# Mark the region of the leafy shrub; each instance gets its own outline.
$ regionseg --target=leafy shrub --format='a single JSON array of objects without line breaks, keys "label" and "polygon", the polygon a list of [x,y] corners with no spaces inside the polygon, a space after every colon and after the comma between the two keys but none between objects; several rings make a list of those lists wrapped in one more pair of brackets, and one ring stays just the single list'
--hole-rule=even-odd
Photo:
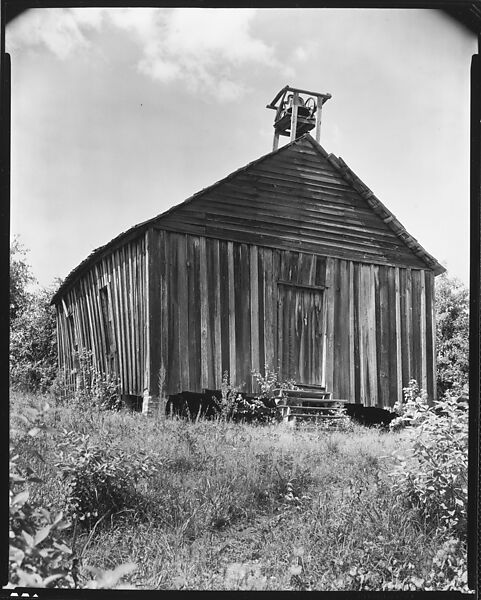
[{"label": "leafy shrub", "polygon": [[269,422],[273,420],[278,420],[279,416],[273,400],[270,405],[266,403],[267,397],[262,397],[246,398],[240,393],[238,388],[230,384],[229,375],[226,371],[223,376],[221,387],[221,399],[213,398],[213,400],[216,404],[219,410],[219,419],[226,421]]},{"label": "leafy shrub", "polygon": [[110,516],[129,511],[132,515],[141,515],[146,503],[138,485],[140,481],[153,475],[157,469],[155,463],[149,455],[139,451],[133,456],[110,445],[105,447],[92,443],[87,434],[79,434],[71,432],[64,432],[64,439],[57,445],[61,459],[56,465],[67,484],[67,499],[66,504],[67,514],[76,521],[90,528]]},{"label": "leafy shrub", "polygon": [[436,590],[457,590],[466,593],[470,591],[467,585],[467,563],[465,549],[461,541],[454,538],[450,538],[443,544],[434,557],[431,563],[431,569],[427,576],[423,587],[425,591]]},{"label": "leafy shrub", "polygon": [[412,563],[407,564],[411,569],[407,569],[405,564],[395,561],[390,569],[392,580],[382,583],[382,591],[400,590],[407,591],[456,591],[466,593],[470,592],[467,583],[467,562],[465,549],[460,541],[450,537],[442,545],[433,558],[428,561],[429,567],[426,572],[418,574],[412,572]]},{"label": "leafy shrub", "polygon": [[392,410],[399,416],[392,420],[390,424],[391,429],[396,430],[409,425],[418,425],[425,419],[428,408],[428,398],[426,392],[420,389],[416,380],[412,379],[407,387],[403,389],[404,400],[397,400]]},{"label": "leafy shrub", "polygon": [[337,405],[335,404],[328,414],[338,417],[335,419],[325,419],[324,422],[321,422],[321,426],[325,429],[335,429],[338,431],[342,431],[346,432],[353,431],[354,427],[353,421],[347,413],[347,409],[341,404]]},{"label": "leafy shrub", "polygon": [[[29,501],[28,491],[24,489],[14,495],[11,486],[10,497],[10,517],[9,582],[7,588],[23,587],[44,588],[56,587],[65,588],[106,588],[129,587],[120,584],[120,579],[135,569],[136,565],[132,563],[124,564],[111,571],[105,571],[91,567],[86,568],[96,577],[80,583],[80,575],[77,558],[65,540],[65,530],[70,529],[70,523],[65,520],[62,512],[55,514],[41,506],[35,507]],[[13,486],[22,479],[19,475],[13,458],[10,474],[14,481]]]},{"label": "leafy shrub", "polygon": [[18,454],[10,459],[10,506],[9,510],[10,524],[10,549],[9,553],[10,581],[12,585],[35,587],[72,587],[74,582],[69,574],[69,564],[72,551],[67,545],[63,536],[63,531],[71,525],[64,520],[62,512],[55,515],[43,507],[36,507],[31,504],[28,490],[24,485],[33,482],[40,482],[37,478],[23,474],[17,463]]},{"label": "leafy shrub", "polygon": [[412,431],[413,439],[411,456],[397,458],[397,465],[392,473],[394,488],[410,506],[416,508],[421,518],[433,529],[441,529],[464,538],[466,532],[468,435],[468,413],[466,404],[458,399],[448,396],[428,407],[424,394],[420,393],[415,397],[407,399],[400,417],[415,426]]},{"label": "leafy shrub", "polygon": [[132,564],[124,564],[111,571],[89,568],[96,578],[84,580],[80,585],[79,559],[66,540],[71,524],[64,516],[63,512],[55,512],[33,502],[28,486],[42,483],[28,464],[22,466],[19,462],[19,452],[24,452],[29,440],[46,433],[52,433],[52,428],[45,423],[49,407],[46,403],[41,410],[31,408],[29,416],[19,420],[24,426],[23,432],[17,429],[12,439],[10,466],[9,515],[10,528],[9,541],[9,582],[6,587],[13,588],[17,586],[38,588],[55,587],[67,588],[126,587],[119,583],[123,576],[131,572],[136,566]]},{"label": "leafy shrub", "polygon": [[294,380],[281,381],[279,378],[279,372],[273,369],[266,365],[264,376],[258,371],[252,371],[252,375],[259,388],[258,398],[270,399],[274,398],[275,390],[294,390],[298,388]]},{"label": "leafy shrub", "polygon": [[234,418],[235,421],[255,422],[260,423],[266,423],[279,420],[280,416],[275,407],[266,405],[263,399],[257,398],[251,398],[247,399],[239,395],[236,399]]}]

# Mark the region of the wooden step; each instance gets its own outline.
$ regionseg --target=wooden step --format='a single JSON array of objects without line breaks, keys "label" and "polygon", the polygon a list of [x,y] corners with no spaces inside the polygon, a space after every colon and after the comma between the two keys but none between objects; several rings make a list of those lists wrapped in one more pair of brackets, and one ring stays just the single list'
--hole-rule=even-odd
[{"label": "wooden step", "polygon": [[309,407],[297,406],[281,405],[280,408],[282,417],[284,422],[301,421],[312,421],[321,422],[327,420],[337,420],[342,419],[344,415],[331,407]]},{"label": "wooden step", "polygon": [[321,412],[330,411],[336,410],[336,407],[330,406],[324,406],[320,407],[316,406],[305,406],[294,404],[286,404],[284,405],[277,405],[277,408],[284,409],[291,409],[291,411],[294,409],[304,411],[317,411]]},{"label": "wooden step", "polygon": [[344,415],[338,411],[336,415],[336,408],[341,409],[348,400],[340,399],[332,399],[332,393],[317,389],[317,390],[302,389],[296,390],[282,390],[278,389],[274,391],[278,398],[279,403],[276,407],[280,409],[284,422],[301,421],[317,421],[341,419]]},{"label": "wooden step", "polygon": [[[315,399],[304,398],[300,399],[290,398],[285,398],[280,400],[283,405],[290,406],[302,406],[307,408],[311,405],[315,406],[334,407],[342,407],[345,402],[341,400]],[[280,407],[280,404],[276,405]]]},{"label": "wooden step", "polygon": [[292,414],[287,416],[283,419],[284,423],[292,424],[298,422],[313,422],[318,424],[327,423],[334,423],[340,420],[341,416],[331,415],[325,415],[321,416],[317,415],[298,415]]},{"label": "wooden step", "polygon": [[285,416],[289,417],[293,417],[301,419],[316,419],[320,420],[329,419],[338,419],[342,418],[342,415],[330,415],[310,414],[294,412],[292,412]]},{"label": "wooden step", "polygon": [[273,391],[275,395],[280,397],[309,399],[328,400],[332,398],[332,393],[330,392],[313,391],[305,390],[283,390],[277,389]]}]

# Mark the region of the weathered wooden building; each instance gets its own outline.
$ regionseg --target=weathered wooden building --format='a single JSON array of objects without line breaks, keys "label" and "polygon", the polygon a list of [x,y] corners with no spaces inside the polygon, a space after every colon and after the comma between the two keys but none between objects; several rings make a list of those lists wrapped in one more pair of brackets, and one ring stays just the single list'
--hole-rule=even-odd
[{"label": "weathered wooden building", "polygon": [[291,142],[240,169],[159,216],[138,225],[96,250],[69,274],[53,299],[58,315],[59,366],[73,383],[75,376],[75,349],[90,349],[99,368],[119,375],[122,393],[147,399],[179,392],[220,388],[223,373],[228,370],[232,382],[248,392],[254,391],[252,371],[279,367],[281,379],[294,378],[298,383],[326,388],[334,397],[371,406],[392,407],[412,377],[434,398],[435,394],[434,276],[444,271],[341,159],[327,153],[310,134],[292,135]]}]

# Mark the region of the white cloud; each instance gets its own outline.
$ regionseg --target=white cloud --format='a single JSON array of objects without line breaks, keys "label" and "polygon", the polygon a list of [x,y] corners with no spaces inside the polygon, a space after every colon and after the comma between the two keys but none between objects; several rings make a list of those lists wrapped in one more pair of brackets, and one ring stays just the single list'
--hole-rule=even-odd
[{"label": "white cloud", "polygon": [[244,86],[235,79],[236,69],[250,63],[263,65],[276,66],[273,49],[259,39],[252,36],[249,30],[250,23],[255,15],[255,10],[239,9],[179,9],[164,11],[157,11],[147,16],[136,11],[134,20],[129,19],[128,10],[110,13],[113,22],[118,26],[134,32],[140,41],[143,51],[143,56],[138,65],[139,71],[152,78],[164,82],[169,82],[175,79],[184,81],[189,89],[209,92],[220,100],[231,100],[243,92]]},{"label": "white cloud", "polygon": [[146,38],[153,39],[158,31],[158,27],[161,21],[163,12],[166,16],[172,11],[168,9],[162,10],[151,8],[139,8],[135,9],[123,8],[113,8],[111,9],[103,9],[105,18],[118,28],[126,30],[135,35],[140,39]]},{"label": "white cloud", "polygon": [[305,61],[307,59],[308,55],[305,49],[301,46],[300,46],[296,48],[294,52],[294,56],[297,60],[301,61]]},{"label": "white cloud", "polygon": [[304,62],[312,58],[319,50],[319,43],[313,40],[309,40],[302,45],[296,47],[293,53],[294,59],[301,62]]},{"label": "white cloud", "polygon": [[44,9],[32,9],[16,18],[6,29],[6,45],[7,51],[15,51],[16,49],[34,47],[42,45],[49,49],[55,55],[64,60],[71,56],[77,49],[85,49],[90,45],[84,30],[101,27],[101,13],[96,9],[79,9],[75,10],[46,8]]},{"label": "white cloud", "polygon": [[245,85],[241,81],[240,68],[258,65],[279,68],[280,64],[275,58],[273,48],[252,34],[250,27],[256,13],[255,9],[163,9],[141,8],[137,9],[119,8],[115,9],[34,9],[21,16],[7,28],[7,45],[12,49],[42,44],[61,59],[69,59],[79,49],[83,51],[90,46],[89,31],[109,25],[125,31],[141,50],[141,57],[137,65],[138,71],[151,78],[166,84],[176,80],[182,81],[189,90],[208,93],[221,101],[234,99],[245,91]]},{"label": "white cloud", "polygon": [[250,62],[270,63],[272,59],[272,50],[263,42],[251,36],[249,26],[254,16],[256,11],[252,9],[181,9],[173,12],[166,42],[171,52],[193,57],[197,55],[209,62],[216,61],[220,52],[225,59],[235,65]]}]

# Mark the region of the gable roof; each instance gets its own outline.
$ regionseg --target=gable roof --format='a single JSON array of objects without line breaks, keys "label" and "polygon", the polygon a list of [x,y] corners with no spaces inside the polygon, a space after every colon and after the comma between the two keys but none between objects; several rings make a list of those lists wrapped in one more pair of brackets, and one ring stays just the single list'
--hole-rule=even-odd
[{"label": "gable roof", "polygon": [[150,227],[275,247],[282,247],[360,261],[431,269],[438,275],[446,270],[406,230],[396,218],[346,164],[342,159],[328,153],[308,133],[296,140],[253,161],[166,211],[123,232],[105,245],[96,249],[69,274],[52,299],[52,304],[76,281],[87,268],[115,248],[139,236]]}]

